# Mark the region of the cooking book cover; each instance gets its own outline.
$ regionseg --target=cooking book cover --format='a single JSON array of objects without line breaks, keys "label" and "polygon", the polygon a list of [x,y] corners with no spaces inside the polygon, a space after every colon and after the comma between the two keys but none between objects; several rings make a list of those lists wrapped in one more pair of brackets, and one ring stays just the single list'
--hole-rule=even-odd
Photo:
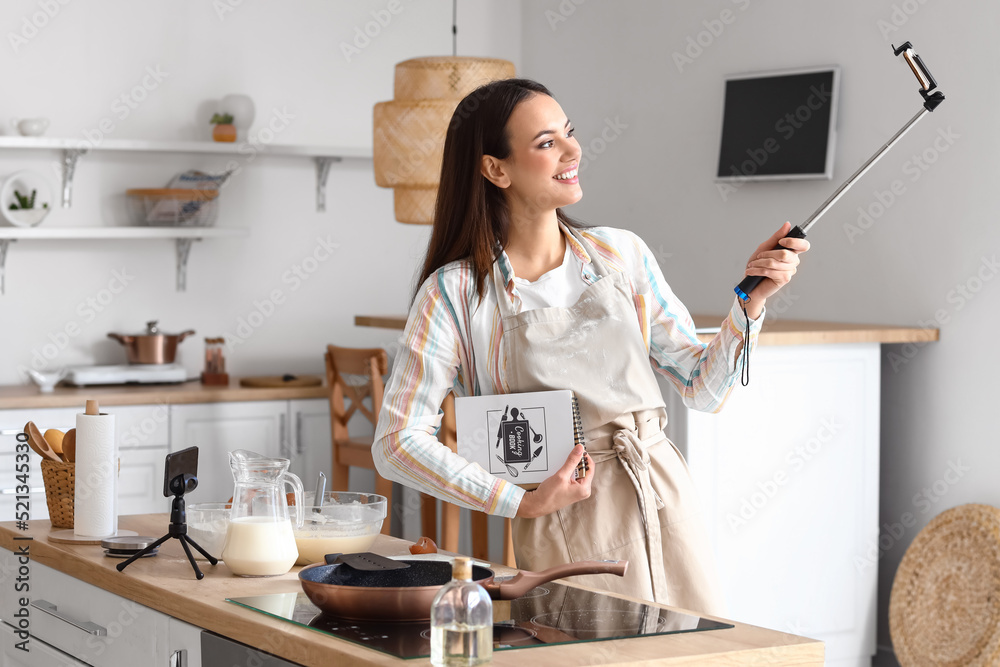
[{"label": "cooking book cover", "polygon": [[550,476],[559,468],[578,441],[582,442],[582,429],[575,397],[570,390],[556,390],[483,396],[462,397],[456,398],[456,420],[458,453],[469,461],[477,463],[491,473],[525,488],[533,488]]}]

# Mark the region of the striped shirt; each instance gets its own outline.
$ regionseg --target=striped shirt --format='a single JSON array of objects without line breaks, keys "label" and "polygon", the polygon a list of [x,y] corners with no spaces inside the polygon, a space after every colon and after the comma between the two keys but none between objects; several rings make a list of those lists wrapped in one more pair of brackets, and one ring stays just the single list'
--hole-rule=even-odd
[{"label": "striped shirt", "polygon": [[[525,490],[492,475],[445,447],[436,437],[441,421],[440,407],[449,390],[458,396],[509,393],[501,342],[503,330],[494,282],[487,276],[482,302],[477,295],[471,261],[455,261],[437,270],[422,285],[410,311],[376,427],[373,457],[380,475],[460,506],[513,518]],[[680,395],[687,408],[712,412],[720,410],[739,373],[739,349],[747,323],[736,298],[718,333],[708,345],[699,342],[689,312],[671,291],[652,252],[638,236],[627,230],[598,227],[582,229],[580,234],[592,245],[610,271],[624,272],[630,281],[638,320],[653,369],[664,376]],[[592,285],[598,278],[586,248],[563,230],[584,282]],[[522,308],[509,258],[502,252],[497,262],[516,313]],[[751,323],[750,334],[752,350],[763,320],[763,314]]]}]

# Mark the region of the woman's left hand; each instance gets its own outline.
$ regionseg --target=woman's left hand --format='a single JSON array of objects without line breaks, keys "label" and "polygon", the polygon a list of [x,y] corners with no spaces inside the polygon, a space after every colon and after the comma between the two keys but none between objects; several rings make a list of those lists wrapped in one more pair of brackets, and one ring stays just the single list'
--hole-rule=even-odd
[{"label": "woman's left hand", "polygon": [[[791,223],[785,222],[780,229],[759,246],[748,262],[745,272],[745,276],[761,276],[765,278],[750,293],[750,304],[761,304],[768,297],[775,293],[788,282],[795,273],[799,264],[799,254],[808,251],[810,244],[806,239],[784,238],[791,229]],[[774,249],[779,243],[783,248]]]}]

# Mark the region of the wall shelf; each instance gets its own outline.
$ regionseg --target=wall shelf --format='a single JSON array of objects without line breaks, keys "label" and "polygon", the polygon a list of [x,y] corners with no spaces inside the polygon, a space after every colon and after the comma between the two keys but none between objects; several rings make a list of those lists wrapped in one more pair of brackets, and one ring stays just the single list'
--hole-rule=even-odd
[{"label": "wall shelf", "polygon": [[325,211],[325,198],[327,177],[332,164],[348,159],[371,160],[373,155],[371,149],[314,145],[284,145],[249,142],[224,143],[208,141],[185,141],[106,139],[96,143],[83,139],[40,137],[0,136],[0,149],[17,150],[54,150],[62,152],[62,207],[71,207],[73,179],[78,159],[91,151],[117,151],[231,155],[252,156],[260,155],[296,157],[312,157],[316,166],[316,203],[318,212]]},{"label": "wall shelf", "polygon": [[176,248],[176,291],[186,291],[186,272],[188,259],[192,242],[204,239],[231,238],[248,236],[249,231],[244,229],[197,227],[123,227],[72,227],[30,228],[0,227],[0,295],[5,293],[5,265],[9,244],[21,240],[150,240],[159,239],[174,240]]}]

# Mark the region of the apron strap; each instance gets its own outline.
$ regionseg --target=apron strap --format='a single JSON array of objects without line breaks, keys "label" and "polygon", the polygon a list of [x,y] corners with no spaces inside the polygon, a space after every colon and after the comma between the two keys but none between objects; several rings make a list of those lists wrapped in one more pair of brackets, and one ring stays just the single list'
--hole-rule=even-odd
[{"label": "apron strap", "polygon": [[500,257],[494,261],[492,268],[492,276],[501,317],[504,319],[514,316],[513,307],[511,300],[507,294],[506,285],[500,267]]},{"label": "apron strap", "polygon": [[[492,276],[501,316],[507,318],[515,315],[512,302],[507,293],[507,286],[500,269],[500,258],[493,262],[492,271]],[[609,271],[593,245],[583,237],[577,229],[569,227],[560,223],[560,230],[569,235],[581,245],[589,256],[595,268],[595,272],[599,278],[609,275]]]},{"label": "apron strap", "polygon": [[653,488],[649,473],[650,456],[646,448],[661,440],[666,441],[666,436],[660,432],[660,438],[653,437],[646,441],[640,441],[638,431],[630,429],[619,429],[612,434],[610,449],[594,451],[588,446],[588,452],[596,463],[614,458],[620,461],[635,489],[638,504],[644,527],[651,582],[655,600],[666,599],[669,592],[663,555],[662,534],[657,511],[664,508],[665,504]]},{"label": "apron strap", "polygon": [[579,230],[561,224],[561,228],[574,238],[586,251],[595,267],[595,272],[599,278],[610,275],[609,270],[592,244],[583,237]]}]

